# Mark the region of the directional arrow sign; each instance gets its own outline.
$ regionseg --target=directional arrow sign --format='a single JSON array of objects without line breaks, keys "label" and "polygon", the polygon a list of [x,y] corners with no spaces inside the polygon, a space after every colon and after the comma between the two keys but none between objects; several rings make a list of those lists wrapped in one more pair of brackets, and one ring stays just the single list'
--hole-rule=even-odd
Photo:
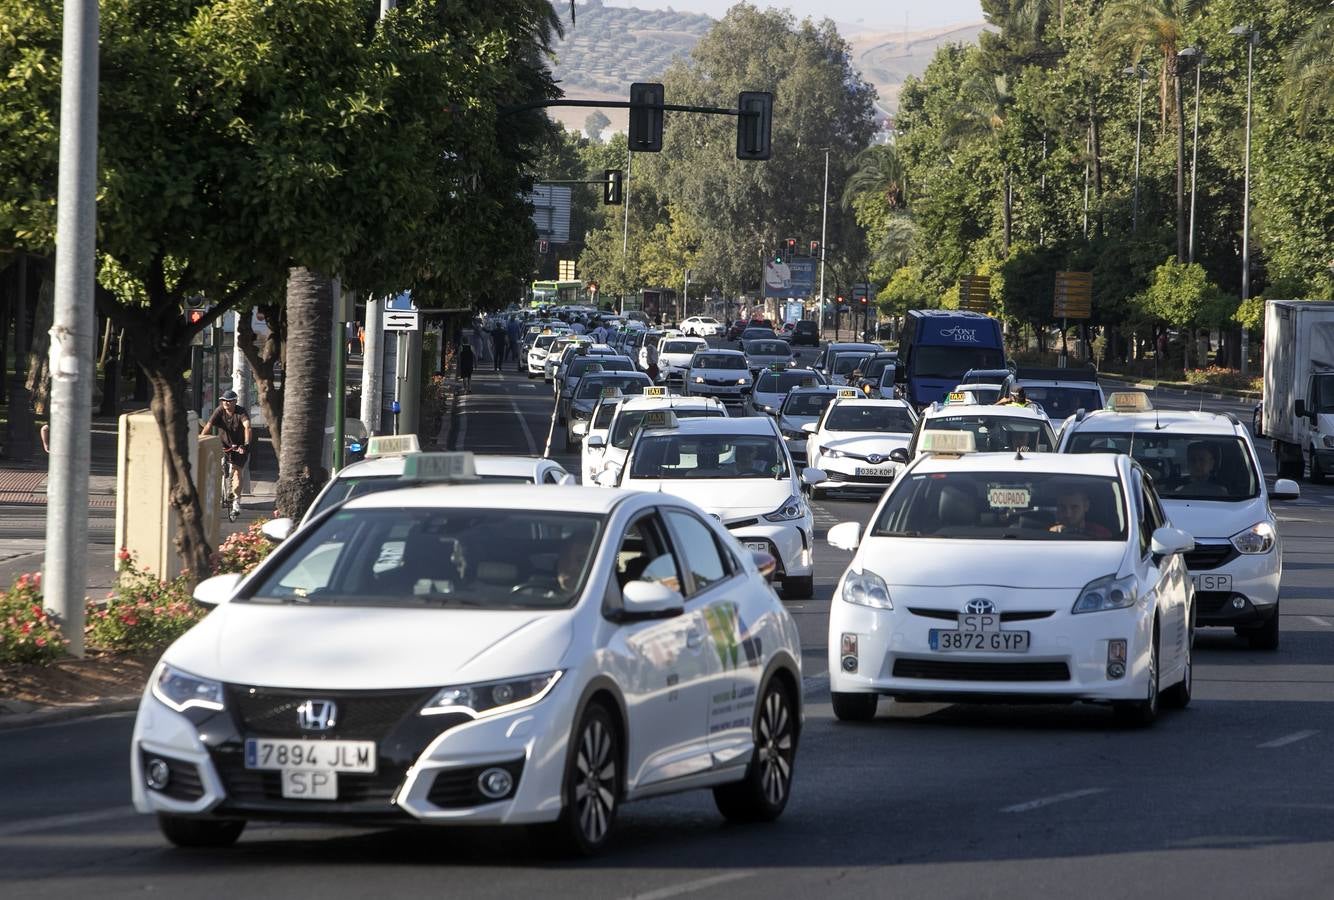
[{"label": "directional arrow sign", "polygon": [[384,331],[419,331],[419,313],[415,310],[408,311],[398,310],[386,310],[383,316]]}]

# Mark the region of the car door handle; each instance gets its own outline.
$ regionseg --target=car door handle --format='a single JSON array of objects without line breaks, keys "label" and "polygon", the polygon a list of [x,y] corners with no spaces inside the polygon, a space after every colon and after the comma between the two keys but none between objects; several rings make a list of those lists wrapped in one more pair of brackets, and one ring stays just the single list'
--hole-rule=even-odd
[{"label": "car door handle", "polygon": [[692,628],[687,632],[686,641],[687,648],[691,650],[698,650],[702,644],[703,640],[703,633],[696,628]]}]

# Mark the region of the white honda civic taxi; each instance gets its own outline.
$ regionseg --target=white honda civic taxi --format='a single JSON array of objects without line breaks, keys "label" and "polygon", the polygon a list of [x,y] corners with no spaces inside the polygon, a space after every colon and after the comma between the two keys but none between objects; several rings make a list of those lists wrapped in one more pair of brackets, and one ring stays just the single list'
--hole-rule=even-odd
[{"label": "white honda civic taxi", "polygon": [[[138,811],[156,814],[167,839],[184,846],[225,846],[237,840],[247,821],[292,819],[394,825],[543,824],[554,840],[576,852],[595,852],[607,843],[622,802],[705,786],[729,820],[773,820],[787,804],[802,719],[798,629],[764,578],[763,565],[699,508],[669,495],[568,487],[454,485],[403,489],[349,500],[296,533],[250,576],[221,575],[199,584],[195,599],[216,609],[163,653],[139,706],[131,747],[132,799]],[[425,468],[436,455],[408,458]]]},{"label": "white honda civic taxi", "polygon": [[840,720],[872,719],[880,696],[951,701],[1007,700],[1108,703],[1127,721],[1146,725],[1157,717],[1160,701],[1179,708],[1190,701],[1195,597],[1182,555],[1193,548],[1193,538],[1169,525],[1151,481],[1130,457],[1107,454],[1076,456],[1048,453],[972,453],[973,433],[927,431],[921,436],[928,452],[908,465],[880,503],[865,532],[857,521],[831,527],[828,543],[856,554],[834,593],[830,614],[829,659],[833,711]]}]

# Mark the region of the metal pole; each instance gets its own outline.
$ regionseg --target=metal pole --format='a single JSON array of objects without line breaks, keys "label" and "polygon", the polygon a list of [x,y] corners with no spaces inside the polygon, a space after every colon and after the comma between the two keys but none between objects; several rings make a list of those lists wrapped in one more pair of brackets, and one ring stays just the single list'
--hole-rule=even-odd
[{"label": "metal pole", "polygon": [[1086,158],[1084,170],[1083,213],[1082,226],[1083,236],[1087,239],[1089,216],[1088,218],[1090,178],[1090,165],[1089,158],[1092,152],[1092,128],[1091,123],[1086,136]]},{"label": "metal pole", "polygon": [[625,308],[625,297],[628,286],[628,224],[631,195],[631,169],[632,153],[627,144],[627,158],[625,176],[623,183],[624,216],[622,256],[621,260],[622,270],[622,288],[620,313],[624,316]]},{"label": "metal pole", "polygon": [[1137,232],[1140,188],[1140,168],[1144,77],[1143,71],[1137,63],[1135,68],[1138,79],[1137,122],[1134,161],[1134,185],[1132,211],[1132,235]]},{"label": "metal pole", "polygon": [[690,277],[690,269],[686,268],[684,274],[683,296],[680,311],[679,309],[677,319],[678,325],[680,321],[688,316],[688,292]]},{"label": "metal pole", "polygon": [[828,186],[829,170],[829,148],[825,148],[825,161],[824,186],[822,208],[822,222],[820,248],[819,308],[817,342],[823,338],[825,297],[825,265],[826,251]]},{"label": "metal pole", "polygon": [[94,303],[98,109],[99,13],[97,0],[66,0],[63,12],[62,73],[53,326],[50,330],[51,392],[46,545],[43,591],[45,600],[59,622],[71,655],[84,656],[84,604],[87,591],[86,576],[91,397],[95,316]]},{"label": "metal pole", "polygon": [[[365,338],[362,363],[360,418],[369,434],[377,434],[380,429],[382,402],[382,375],[384,362],[383,307],[380,298],[368,295],[366,305]],[[380,17],[381,21],[397,4],[397,0],[380,0]]]},{"label": "metal pole", "polygon": [[[1243,208],[1242,276],[1241,299],[1244,303],[1250,296],[1249,216],[1250,159],[1252,112],[1252,75],[1253,55],[1256,33],[1252,32],[1247,35],[1248,49],[1244,179]],[[1241,331],[1241,353],[1240,368],[1243,375],[1249,373],[1249,342],[1247,330],[1243,324]]]},{"label": "metal pole", "polygon": [[1201,72],[1204,59],[1202,54],[1196,58],[1196,76],[1192,146],[1191,178],[1189,208],[1188,237],[1188,262],[1194,263],[1194,240],[1196,197],[1196,182],[1198,151],[1198,132],[1199,128]]}]

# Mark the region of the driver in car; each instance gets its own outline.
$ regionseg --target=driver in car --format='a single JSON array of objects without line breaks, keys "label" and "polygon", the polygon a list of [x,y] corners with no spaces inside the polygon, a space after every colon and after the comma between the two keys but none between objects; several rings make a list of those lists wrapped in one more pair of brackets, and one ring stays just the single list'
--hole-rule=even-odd
[{"label": "driver in car", "polygon": [[1218,456],[1214,447],[1206,442],[1198,441],[1190,444],[1187,449],[1187,479],[1173,488],[1173,493],[1201,496],[1225,496],[1228,490],[1216,480]]},{"label": "driver in car", "polygon": [[1101,524],[1088,520],[1087,516],[1091,503],[1088,494],[1081,489],[1073,488],[1062,491],[1058,496],[1056,506],[1057,522],[1048,530],[1055,533],[1076,534],[1096,539],[1109,539],[1113,537],[1112,532]]}]

